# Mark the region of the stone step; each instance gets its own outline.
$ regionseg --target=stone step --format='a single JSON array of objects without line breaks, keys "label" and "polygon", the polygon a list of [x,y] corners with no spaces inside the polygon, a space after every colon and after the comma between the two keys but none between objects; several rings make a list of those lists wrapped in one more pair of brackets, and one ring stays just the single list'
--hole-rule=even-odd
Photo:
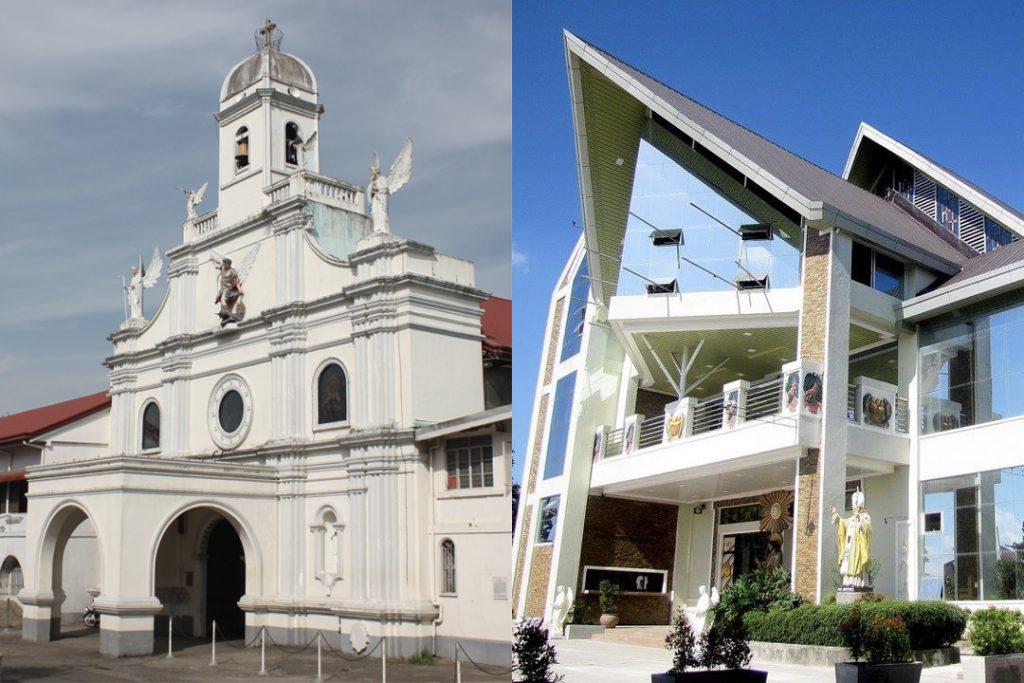
[{"label": "stone step", "polygon": [[651,626],[618,626],[611,629],[607,629],[603,632],[592,636],[593,640],[661,649],[665,649],[665,638],[670,628],[668,625],[655,625]]}]

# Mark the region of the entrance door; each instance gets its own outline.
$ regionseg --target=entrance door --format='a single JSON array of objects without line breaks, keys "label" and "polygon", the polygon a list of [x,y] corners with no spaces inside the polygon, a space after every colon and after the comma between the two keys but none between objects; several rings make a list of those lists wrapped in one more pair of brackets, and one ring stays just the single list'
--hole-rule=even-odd
[{"label": "entrance door", "polygon": [[724,590],[736,579],[756,569],[764,559],[767,553],[769,533],[760,531],[724,534],[721,538],[722,542],[720,558],[719,584],[720,590]]},{"label": "entrance door", "polygon": [[209,538],[207,553],[207,621],[209,634],[209,623],[216,619],[218,631],[230,638],[239,638],[244,636],[244,614],[237,604],[245,590],[245,561],[243,548],[237,533],[227,520],[221,519],[216,525]]}]

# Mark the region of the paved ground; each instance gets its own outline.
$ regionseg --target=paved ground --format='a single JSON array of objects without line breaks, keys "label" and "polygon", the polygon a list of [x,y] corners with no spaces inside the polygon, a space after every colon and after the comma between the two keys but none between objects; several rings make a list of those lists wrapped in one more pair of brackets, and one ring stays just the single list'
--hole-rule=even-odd
[{"label": "paved ground", "polygon": [[[241,641],[217,644],[218,667],[210,667],[211,643],[176,638],[174,657],[168,660],[165,652],[149,657],[115,659],[98,654],[99,638],[97,631],[84,631],[50,643],[24,642],[17,633],[0,633],[0,652],[3,656],[0,677],[3,683],[49,681],[69,683],[174,682],[219,681],[239,683],[270,679],[285,682],[313,681],[316,677],[316,653],[315,646],[300,654],[289,655],[267,645],[267,676],[257,677],[260,665],[260,649],[241,649]],[[397,683],[454,682],[454,664],[449,660],[438,660],[432,665],[413,665],[389,658],[387,665],[387,680]],[[357,662],[343,661],[323,648],[323,678],[332,681],[381,681],[381,659],[373,658]],[[483,674],[464,662],[461,679],[468,682],[510,681],[510,674],[495,677]]]},{"label": "paved ground", "polygon": [[[565,683],[611,683],[650,682],[650,673],[665,671],[671,666],[671,653],[667,650],[586,640],[555,640],[559,664],[555,671],[565,675]],[[828,683],[835,680],[834,669],[822,667],[791,666],[759,662],[754,660],[751,667],[769,671],[768,680],[780,683]],[[924,669],[921,680],[925,682],[953,681],[962,679],[961,666],[957,665]]]}]

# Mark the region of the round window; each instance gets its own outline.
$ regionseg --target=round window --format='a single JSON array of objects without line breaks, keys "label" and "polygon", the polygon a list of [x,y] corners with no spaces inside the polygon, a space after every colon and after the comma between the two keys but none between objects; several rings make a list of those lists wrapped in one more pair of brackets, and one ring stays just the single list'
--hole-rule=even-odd
[{"label": "round window", "polygon": [[215,444],[223,449],[232,449],[238,446],[245,440],[252,423],[253,404],[250,390],[242,378],[236,375],[230,375],[221,379],[215,386],[208,403],[208,423],[211,436]]},{"label": "round window", "polygon": [[232,434],[237,431],[241,424],[244,412],[244,402],[238,391],[230,390],[222,397],[219,407],[219,424],[226,434]]}]

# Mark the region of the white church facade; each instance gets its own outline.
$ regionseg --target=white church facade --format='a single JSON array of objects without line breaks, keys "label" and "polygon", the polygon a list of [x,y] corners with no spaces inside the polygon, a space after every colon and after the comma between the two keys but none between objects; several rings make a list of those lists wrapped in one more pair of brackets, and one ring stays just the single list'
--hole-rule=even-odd
[{"label": "white church facade", "polygon": [[449,656],[457,640],[478,660],[503,664],[509,661],[511,450],[509,399],[486,406],[480,306],[489,296],[475,286],[473,264],[389,231],[386,199],[410,177],[411,142],[386,175],[375,175],[367,188],[322,175],[316,141],[321,114],[315,75],[300,59],[283,52],[269,21],[256,52],[231,70],[219,94],[219,207],[201,214],[195,209],[206,189],[190,193],[181,244],[166,251],[167,292],[150,320],[134,314],[111,337],[109,408],[100,410],[98,447],[61,457],[61,446],[36,442],[38,464],[27,468],[27,502],[20,553],[23,638],[45,641],[56,636],[71,597],[67,544],[87,525],[94,530],[94,551],[77,557],[95,564],[94,606],[101,615],[100,651],[116,656],[152,654],[155,633],[168,625],[208,638],[213,621],[225,636],[252,636],[265,626],[277,642],[305,643],[317,629],[349,646],[349,634],[366,628],[372,645],[383,636],[393,656],[429,651]]}]

